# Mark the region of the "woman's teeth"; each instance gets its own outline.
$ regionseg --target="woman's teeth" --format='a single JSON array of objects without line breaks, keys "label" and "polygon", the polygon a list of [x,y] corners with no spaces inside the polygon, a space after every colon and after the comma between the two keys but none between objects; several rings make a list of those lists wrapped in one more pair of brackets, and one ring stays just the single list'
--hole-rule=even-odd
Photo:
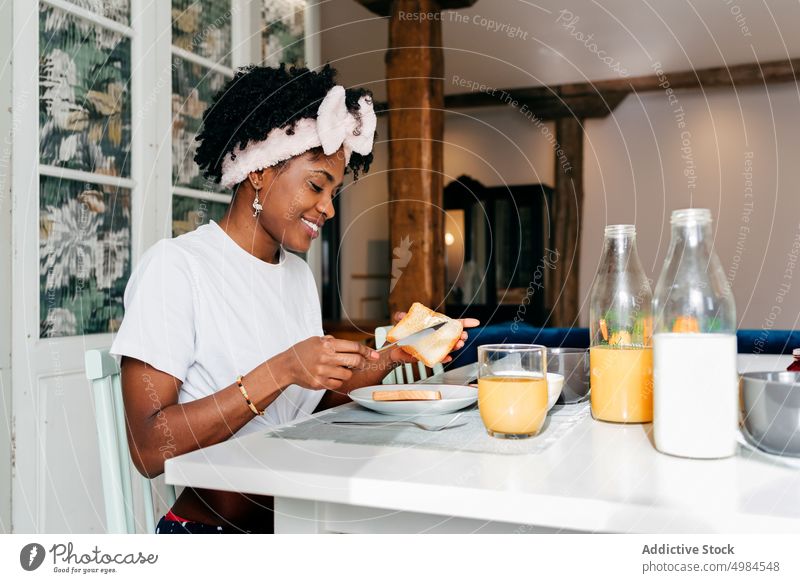
[{"label": "woman's teeth", "polygon": [[314,233],[318,233],[319,231],[319,227],[318,225],[307,220],[301,217],[301,221],[305,224],[309,226],[314,232]]}]

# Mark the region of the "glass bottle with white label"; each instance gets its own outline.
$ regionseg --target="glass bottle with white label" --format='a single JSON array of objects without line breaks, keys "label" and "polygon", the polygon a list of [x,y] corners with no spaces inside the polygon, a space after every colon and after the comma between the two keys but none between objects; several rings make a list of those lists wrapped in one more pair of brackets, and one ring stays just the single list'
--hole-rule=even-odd
[{"label": "glass bottle with white label", "polygon": [[653,341],[654,359],[654,440],[656,448],[663,453],[690,458],[721,458],[733,455],[736,450],[738,387],[737,369],[736,314],[733,295],[713,246],[711,212],[707,209],[684,209],[673,211],[671,218],[671,241],[665,262],[654,292],[653,311],[655,320]]}]

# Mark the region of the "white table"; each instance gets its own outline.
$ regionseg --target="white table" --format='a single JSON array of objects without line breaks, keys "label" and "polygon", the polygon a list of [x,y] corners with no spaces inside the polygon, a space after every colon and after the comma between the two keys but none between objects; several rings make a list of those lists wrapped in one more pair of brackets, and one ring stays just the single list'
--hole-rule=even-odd
[{"label": "white table", "polygon": [[[259,433],[189,453],[166,462],[167,483],[275,496],[275,532],[645,532],[800,532],[800,464],[744,450],[736,457],[723,460],[689,460],[658,454],[651,442],[650,425],[614,425],[585,418],[568,435],[538,455],[515,456],[343,444],[330,442],[269,439]],[[463,382],[472,377],[472,365],[433,377],[428,382]]]}]

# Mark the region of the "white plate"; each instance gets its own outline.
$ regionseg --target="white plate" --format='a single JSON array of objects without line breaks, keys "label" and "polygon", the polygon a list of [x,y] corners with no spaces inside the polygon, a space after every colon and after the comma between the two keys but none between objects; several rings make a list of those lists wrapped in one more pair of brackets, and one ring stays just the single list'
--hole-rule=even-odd
[{"label": "white plate", "polygon": [[[409,416],[438,415],[452,413],[475,403],[478,397],[477,389],[467,386],[436,384],[383,384],[364,387],[352,391],[348,394],[357,403],[376,412],[392,415],[403,416]],[[405,391],[432,390],[441,392],[441,400],[431,401],[374,401],[371,394],[377,390],[392,390]]]}]

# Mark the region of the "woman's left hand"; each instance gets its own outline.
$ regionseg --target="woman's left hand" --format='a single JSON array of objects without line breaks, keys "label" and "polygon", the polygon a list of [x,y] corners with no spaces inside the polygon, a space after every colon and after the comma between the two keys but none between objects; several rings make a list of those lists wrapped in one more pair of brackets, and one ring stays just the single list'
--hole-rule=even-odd
[{"label": "woman's left hand", "polygon": [[[396,362],[408,363],[412,363],[418,360],[398,347],[391,350],[392,360]],[[480,321],[473,318],[459,319],[465,329],[480,326]],[[453,351],[458,350],[464,346],[465,342],[468,338],[468,332],[462,331],[461,337],[454,347]],[[406,312],[396,312],[392,319],[395,324],[399,322],[406,314]],[[448,355],[442,362],[442,365],[452,361],[452,357]]]}]

